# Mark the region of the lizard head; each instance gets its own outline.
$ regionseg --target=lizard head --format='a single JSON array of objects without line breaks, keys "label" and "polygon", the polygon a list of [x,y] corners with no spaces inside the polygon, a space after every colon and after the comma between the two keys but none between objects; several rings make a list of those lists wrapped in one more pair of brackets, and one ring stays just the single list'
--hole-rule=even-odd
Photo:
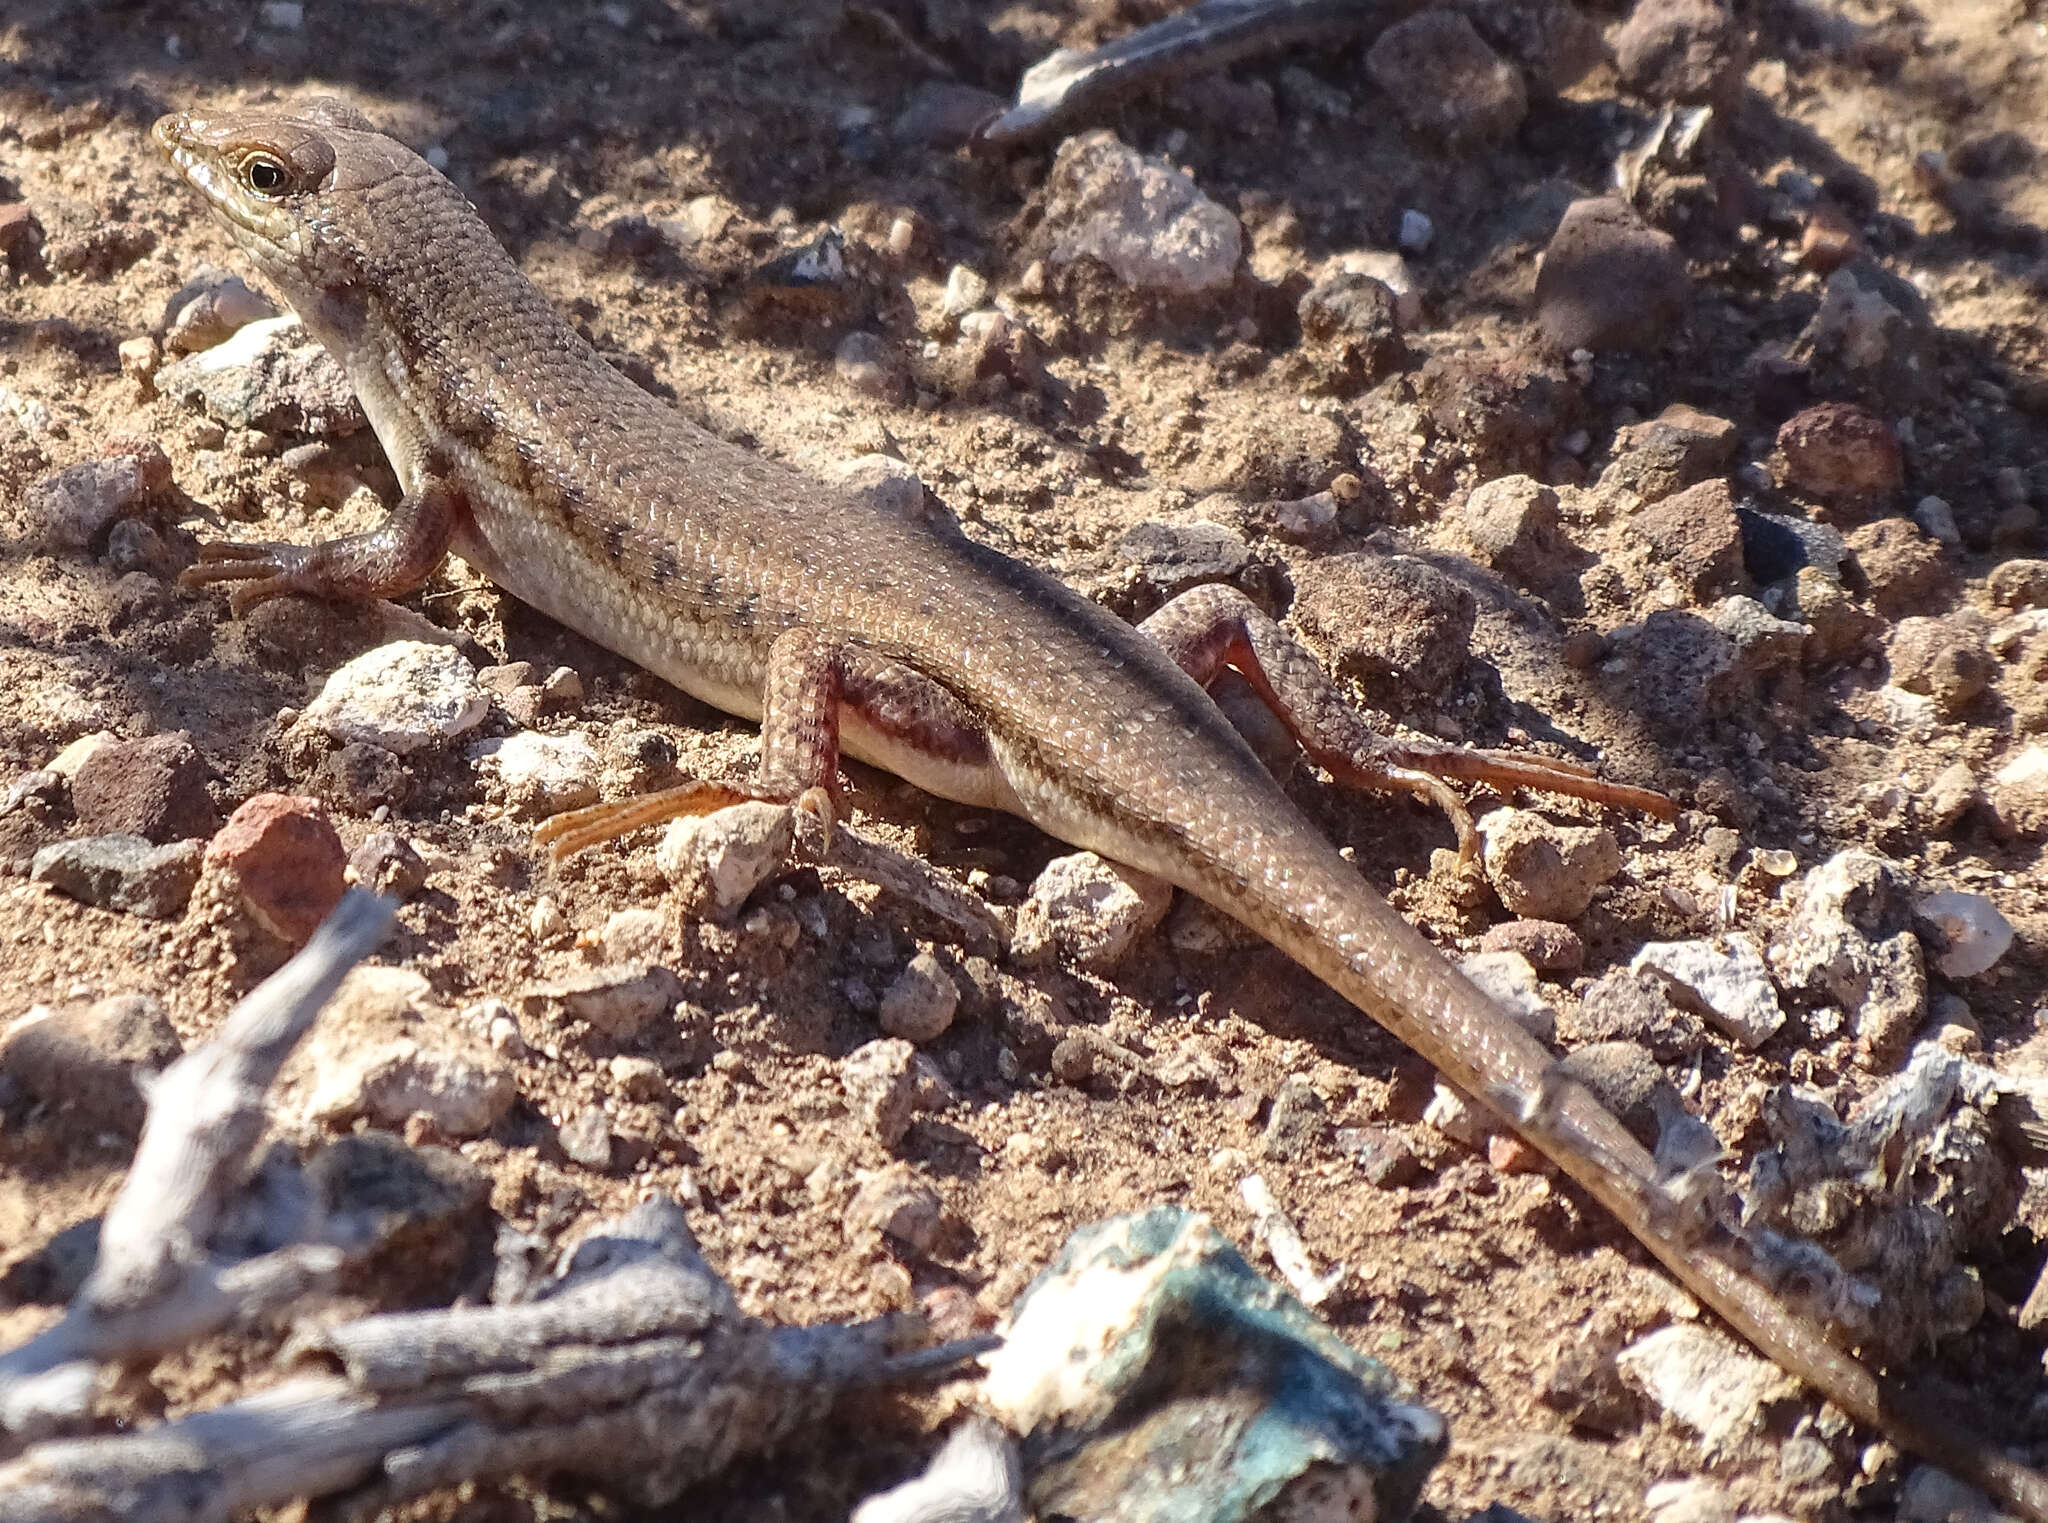
[{"label": "lizard head", "polygon": [[184,111],[159,118],[152,129],[154,143],[295,308],[305,315],[310,301],[362,277],[370,240],[359,235],[377,225],[377,204],[401,185],[431,186],[461,198],[431,167],[344,102],[323,98],[293,104],[213,115]]}]

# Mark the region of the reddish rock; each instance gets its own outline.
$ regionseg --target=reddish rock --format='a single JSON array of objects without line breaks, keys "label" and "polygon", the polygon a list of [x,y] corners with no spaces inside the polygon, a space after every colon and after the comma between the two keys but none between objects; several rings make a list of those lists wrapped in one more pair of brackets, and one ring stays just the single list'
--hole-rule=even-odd
[{"label": "reddish rock", "polygon": [[1832,504],[1851,506],[1878,502],[1898,491],[1904,480],[1904,455],[1890,424],[1866,408],[1850,403],[1828,402],[1812,406],[1789,418],[1779,431],[1774,462],[1779,482]]},{"label": "reddish rock", "polygon": [[214,776],[185,732],[173,732],[132,741],[115,741],[95,749],[80,766],[72,784],[72,802],[79,819],[94,834],[137,834],[158,845],[181,839],[211,837],[222,821],[207,787]]},{"label": "reddish rock", "polygon": [[1690,280],[1674,240],[1643,222],[1625,201],[1611,197],[1582,199],[1568,207],[1544,253],[1536,285],[1537,317],[1547,339],[1563,350],[1641,349],[1657,346],[1683,315],[1690,297]]},{"label": "reddish rock", "polygon": [[25,202],[0,205],[0,262],[17,271],[33,269],[42,262],[45,232],[33,211]]},{"label": "reddish rock", "polygon": [[1650,547],[1661,567],[1698,599],[1747,586],[1736,500],[1726,481],[1710,479],[1643,508],[1628,520],[1628,531]]},{"label": "reddish rock", "polygon": [[345,890],[346,851],[318,799],[300,795],[258,794],[246,801],[212,840],[205,851],[205,871],[232,877],[244,909],[263,927],[294,946],[303,943],[334,908]]}]

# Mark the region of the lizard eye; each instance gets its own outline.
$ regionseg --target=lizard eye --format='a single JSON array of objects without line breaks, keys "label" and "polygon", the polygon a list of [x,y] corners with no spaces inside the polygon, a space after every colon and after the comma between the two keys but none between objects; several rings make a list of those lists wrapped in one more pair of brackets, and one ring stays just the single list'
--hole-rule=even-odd
[{"label": "lizard eye", "polygon": [[281,194],[287,186],[290,177],[284,165],[277,159],[268,155],[258,154],[250,157],[243,166],[242,175],[249,187],[258,194],[268,197]]}]

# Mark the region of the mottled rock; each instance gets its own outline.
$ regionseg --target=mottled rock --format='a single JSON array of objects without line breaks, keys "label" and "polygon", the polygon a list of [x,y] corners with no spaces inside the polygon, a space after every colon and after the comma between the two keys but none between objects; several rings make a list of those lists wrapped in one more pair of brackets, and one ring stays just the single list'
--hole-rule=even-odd
[{"label": "mottled rock", "polygon": [[630,906],[613,912],[607,918],[598,938],[606,955],[615,964],[658,962],[666,943],[667,933],[665,919],[660,910],[647,906]]},{"label": "mottled rock", "polygon": [[632,1042],[681,1003],[685,994],[680,979],[665,966],[628,962],[580,969],[560,978],[537,982],[522,992],[521,1004],[533,1016],[582,1023],[610,1042]]},{"label": "mottled rock", "polygon": [[1532,967],[1541,972],[1569,975],[1578,971],[1585,959],[1584,943],[1573,928],[1558,921],[1537,919],[1518,919],[1490,927],[1481,937],[1481,950],[1487,952],[1514,952],[1526,959]]},{"label": "mottled rock", "polygon": [[1780,428],[1773,464],[1779,483],[1836,506],[1859,507],[1880,503],[1899,490],[1904,480],[1904,456],[1890,424],[1868,409],[1852,403],[1824,402],[1808,408],[1788,419]]},{"label": "mottled rock", "polygon": [[367,743],[402,757],[437,747],[483,722],[490,706],[470,663],[452,646],[414,641],[396,641],[367,651],[336,670],[305,710],[301,723],[324,732],[338,743]]},{"label": "mottled rock", "polygon": [[1713,940],[1648,943],[1630,961],[1630,972],[1655,972],[1684,1005],[1704,1017],[1744,1047],[1759,1047],[1783,1025],[1785,1017],[1761,953],[1747,936],[1737,933]]},{"label": "mottled rock", "polygon": [[1585,558],[1563,529],[1556,491],[1532,478],[1520,474],[1496,478],[1475,488],[1466,499],[1460,519],[1480,561],[1525,586],[1540,586],[1568,575]]},{"label": "mottled rock", "polygon": [[210,265],[201,267],[167,302],[162,324],[164,349],[173,354],[190,354],[219,346],[249,323],[277,317],[276,307],[238,276]]},{"label": "mottled rock", "polygon": [[1398,299],[1386,284],[1368,275],[1349,273],[1339,269],[1318,279],[1300,299],[1297,310],[1310,377],[1315,387],[1346,397],[1368,388],[1408,363],[1409,352],[1403,340]]},{"label": "mottled rock", "polygon": [[1723,1336],[1696,1325],[1680,1324],[1658,1330],[1624,1349],[1617,1360],[1622,1373],[1661,1409],[1699,1434],[1709,1451],[1721,1450],[1760,1428],[1767,1408],[1797,1392],[1796,1382],[1771,1364],[1737,1347]]},{"label": "mottled rock", "polygon": [[247,323],[224,342],[160,368],[154,381],[160,395],[199,403],[212,418],[229,428],[258,429],[274,434],[346,435],[363,429],[368,422],[340,363],[308,334],[296,316],[287,315]]},{"label": "mottled rock", "polygon": [[1629,89],[1655,102],[1725,102],[1739,87],[1748,59],[1747,39],[1740,24],[1718,0],[1640,0],[1614,40],[1616,70]]},{"label": "mottled rock", "polygon": [[882,994],[878,1015],[879,1026],[887,1035],[921,1043],[935,1040],[949,1029],[960,1001],[960,990],[941,962],[930,952],[919,952]]},{"label": "mottled rock", "polygon": [[1299,1161],[1320,1147],[1328,1128],[1328,1106],[1305,1076],[1294,1074],[1284,1079],[1273,1097],[1259,1143],[1259,1155],[1265,1159],[1279,1161]]},{"label": "mottled rock", "polygon": [[1119,561],[1129,566],[1155,598],[1163,602],[1199,584],[1235,581],[1253,563],[1250,548],[1241,534],[1225,525],[1206,521],[1171,523],[1148,520],[1134,526],[1120,537],[1114,550]]},{"label": "mottled rock", "polygon": [[2003,561],[1991,569],[1986,578],[1986,592],[1994,606],[2017,609],[2048,607],[2048,560],[2014,558]]},{"label": "mottled rock", "polygon": [[196,841],[179,841],[159,847],[138,835],[107,835],[56,842],[35,852],[29,878],[95,907],[161,919],[175,919],[183,913],[201,871],[201,851]]},{"label": "mottled rock", "polygon": [[845,1224],[849,1240],[857,1244],[878,1237],[913,1258],[926,1258],[936,1243],[944,1218],[944,1205],[934,1185],[909,1165],[898,1161],[864,1176],[846,1213]]},{"label": "mottled rock", "polygon": [[1625,1042],[1645,1049],[1661,1060],[1685,1056],[1698,1050],[1704,1037],[1700,1017],[1676,1004],[1664,979],[1650,972],[1612,967],[1587,987],[1577,1004],[1569,1007],[1559,1016],[1558,1035],[1567,1046],[1576,1048],[1598,1043]]},{"label": "mottled rock", "polygon": [[1844,547],[1872,605],[1887,618],[1897,619],[1924,609],[1945,605],[1955,596],[1957,576],[1941,546],[1908,518],[1888,517],[1855,527],[1844,536]]},{"label": "mottled rock", "polygon": [[684,917],[726,921],[734,917],[756,889],[786,866],[795,840],[791,806],[750,800],[702,816],[684,816],[669,823],[656,850],[656,865],[676,891]]},{"label": "mottled rock", "polygon": [[1970,613],[1943,618],[1911,617],[1900,620],[1893,630],[1887,653],[1892,682],[1908,691],[1928,696],[1941,718],[1954,718],[1992,685],[1999,673],[1998,663],[1985,645],[1982,621]]},{"label": "mottled rock", "polygon": [[1366,52],[1367,75],[1416,133],[1451,147],[1504,142],[1517,130],[1528,111],[1528,89],[1519,71],[1493,51],[1467,18],[1449,10],[1429,9],[1386,28]]},{"label": "mottled rock", "polygon": [[615,1149],[615,1138],[610,1121],[600,1106],[586,1106],[558,1128],[557,1139],[564,1153],[572,1161],[595,1171],[608,1171],[612,1166]]},{"label": "mottled rock", "polygon": [[289,1062],[285,1075],[303,1089],[302,1114],[327,1125],[343,1125],[360,1117],[381,1128],[396,1129],[423,1115],[442,1136],[458,1138],[482,1135],[504,1117],[516,1098],[516,1085],[504,1059],[463,1030],[450,1014],[434,1005],[426,978],[409,969],[366,964],[350,973],[301,1049]]},{"label": "mottled rock", "polygon": [[1414,1182],[1422,1174],[1422,1163],[1405,1137],[1395,1129],[1378,1126],[1338,1128],[1332,1140],[1339,1152],[1352,1159],[1367,1182],[1379,1189],[1402,1188]]},{"label": "mottled rock", "polygon": [[392,831],[371,832],[349,855],[346,872],[351,881],[380,894],[403,901],[416,893],[424,886],[428,871],[426,862],[408,840]]},{"label": "mottled rock", "polygon": [[1360,552],[1320,558],[1300,567],[1293,619],[1306,637],[1324,650],[1338,674],[1371,685],[1393,683],[1412,692],[1438,694],[1451,683],[1468,658],[1477,611],[1473,594],[1453,578],[1417,557]]},{"label": "mottled rock", "polygon": [[1520,953],[1512,951],[1484,951],[1459,958],[1457,968],[1486,995],[1492,1002],[1532,1036],[1549,1046],[1556,1034],[1557,1015],[1544,995],[1535,970]]},{"label": "mottled rock", "polygon": [[1120,142],[1112,132],[1097,130],[1067,139],[1059,148],[1046,182],[1044,231],[1050,242],[1048,258],[1057,267],[1087,257],[1104,264],[1120,282],[1141,292],[1168,299],[1210,297],[1231,287],[1242,255],[1242,232],[1235,215],[1205,196],[1187,174],[1163,160],[1148,158]]},{"label": "mottled rock", "polygon": [[900,400],[906,390],[906,381],[899,358],[881,336],[857,330],[845,336],[834,350],[834,371],[839,380],[855,391],[885,403]]},{"label": "mottled rock", "polygon": [[263,929],[292,946],[303,944],[339,901],[346,887],[347,853],[320,800],[307,796],[265,793],[252,796],[240,806],[205,848],[204,866],[209,878],[218,878],[232,897]]},{"label": "mottled rock", "polygon": [[1662,1118],[1675,1105],[1682,1107],[1662,1067],[1644,1045],[1624,1040],[1610,1040],[1581,1046],[1560,1061],[1561,1072],[1586,1087],[1644,1147],[1654,1149],[1662,1128]]},{"label": "mottled rock", "polygon": [[2009,838],[2048,836],[2048,746],[2035,742],[2007,761],[1994,775],[1988,797],[1998,831]]},{"label": "mottled rock", "polygon": [[1740,438],[1734,422],[1676,402],[1652,419],[1617,430],[1612,447],[1613,459],[1600,478],[1602,491],[1619,490],[1633,493],[1649,503],[1687,489],[1721,473],[1731,464]]},{"label": "mottled rock", "polygon": [[170,483],[170,463],[159,446],[146,442],[135,449],[76,464],[39,479],[28,488],[24,499],[26,524],[52,552],[71,553],[87,549],[101,539],[116,521],[147,510]]},{"label": "mottled rock", "polygon": [[487,739],[470,747],[467,753],[492,790],[519,817],[538,818],[596,803],[604,762],[594,746],[580,734],[549,735],[523,729],[507,737]]},{"label": "mottled rock", "polygon": [[1567,208],[1544,253],[1536,284],[1537,317],[1546,339],[1565,351],[1653,348],[1660,343],[1685,314],[1692,288],[1681,253],[1671,237],[1645,224],[1626,202],[1614,197],[1576,200]]},{"label": "mottled rock", "polygon": [[1626,520],[1628,532],[1646,544],[1654,554],[1656,564],[1697,600],[1746,586],[1742,533],[1736,499],[1727,481],[1716,479],[1701,482],[1643,507]]},{"label": "mottled rock", "polygon": [[1482,863],[1490,883],[1511,913],[1540,919],[1569,920],[1584,912],[1596,892],[1620,870],[1622,853],[1611,831],[1605,828],[1560,825],[1533,811],[1499,808],[1482,817],[1478,827],[1483,842]]},{"label": "mottled rock", "polygon": [[1773,963],[1784,986],[1813,998],[1832,1001],[1850,1015],[1856,1033],[1858,1062],[1874,1069],[1888,1068],[1925,1015],[1927,993],[1923,949],[1911,929],[1911,882],[1897,865],[1866,851],[1852,850],[1839,853],[1807,876],[1798,908],[1773,945]]},{"label": "mottled rock", "polygon": [[2016,930],[1990,900],[1982,895],[1955,890],[1940,890],[1922,899],[1914,908],[1918,917],[1936,930],[1943,948],[1935,963],[1943,977],[1954,979],[1974,977],[1992,969],[2012,946]]},{"label": "mottled rock", "polygon": [[849,1106],[858,1120],[889,1149],[902,1140],[918,1107],[918,1078],[915,1064],[916,1052],[911,1043],[900,1038],[884,1038],[864,1044],[839,1062],[839,1075]]},{"label": "mottled rock", "polygon": [[1027,964],[1058,953],[1093,971],[1111,969],[1163,920],[1172,903],[1172,887],[1161,880],[1087,852],[1052,859],[1034,882],[1028,899],[1019,911],[1012,941],[1012,956]]},{"label": "mottled rock", "polygon": [[211,837],[222,821],[207,787],[214,776],[185,732],[178,731],[135,740],[116,740],[94,750],[79,766],[71,784],[72,803],[80,823],[96,834],[135,834],[158,844],[180,839]]}]

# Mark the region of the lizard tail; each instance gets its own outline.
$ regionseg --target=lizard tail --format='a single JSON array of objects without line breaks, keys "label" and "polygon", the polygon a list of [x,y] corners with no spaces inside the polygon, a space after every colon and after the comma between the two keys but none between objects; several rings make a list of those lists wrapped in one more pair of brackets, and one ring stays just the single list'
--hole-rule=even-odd
[{"label": "lizard tail", "polygon": [[1592,1094],[1560,1071],[1552,1054],[1450,965],[1317,834],[1274,829],[1270,836],[1293,841],[1248,882],[1241,868],[1224,881],[1183,884],[1249,924],[1404,1042],[1468,1095],[1492,1109],[1599,1201],[1694,1294],[1773,1361],[1855,1418],[1973,1484],[2035,1523],[2048,1523],[2048,1476],[2011,1460],[1922,1383],[1881,1376],[1831,1341],[1815,1318],[1791,1305],[1686,1227],[1649,1154]]}]

